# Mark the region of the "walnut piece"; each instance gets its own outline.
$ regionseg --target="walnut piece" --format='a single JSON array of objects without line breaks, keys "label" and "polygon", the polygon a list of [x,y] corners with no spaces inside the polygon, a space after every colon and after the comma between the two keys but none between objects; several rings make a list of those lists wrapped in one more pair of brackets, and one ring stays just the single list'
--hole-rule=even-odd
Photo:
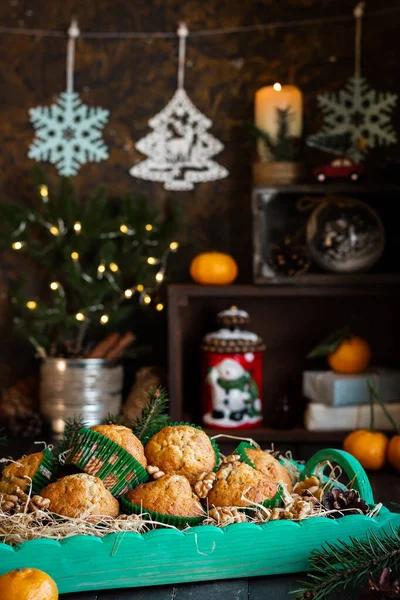
[{"label": "walnut piece", "polygon": [[311,497],[315,498],[319,501],[321,501],[324,494],[321,484],[319,480],[316,476],[311,476],[302,481],[298,482],[293,489],[293,493],[298,495],[302,497]]},{"label": "walnut piece", "polygon": [[240,455],[236,454],[230,454],[232,455],[227,455],[227,456],[223,458],[221,463],[222,465],[226,464],[233,463],[240,461]]},{"label": "walnut piece", "polygon": [[148,465],[146,469],[149,475],[151,475],[155,480],[165,475],[166,474],[157,467],[158,466]]},{"label": "walnut piece", "polygon": [[248,520],[245,514],[234,507],[215,507],[209,511],[208,515],[212,519],[217,523],[221,525],[225,525],[234,523],[245,522]]},{"label": "walnut piece", "polygon": [[31,498],[26,494],[18,486],[14,488],[13,493],[0,493],[0,508],[3,512],[15,514],[16,513],[23,513],[25,512],[30,513],[48,509],[50,503],[50,499],[44,498],[38,495],[36,495]]},{"label": "walnut piece", "polygon": [[194,486],[194,490],[197,496],[202,499],[206,498],[210,490],[211,490],[216,479],[216,472],[205,472],[200,475],[200,477]]}]

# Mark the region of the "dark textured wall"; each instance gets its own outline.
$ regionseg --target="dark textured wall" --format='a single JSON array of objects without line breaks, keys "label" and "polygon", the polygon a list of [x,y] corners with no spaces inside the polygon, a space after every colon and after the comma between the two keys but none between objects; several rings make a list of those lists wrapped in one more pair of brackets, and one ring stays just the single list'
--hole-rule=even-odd
[{"label": "dark textured wall", "polygon": [[[315,99],[317,93],[338,88],[353,71],[354,27],[351,22],[188,39],[186,88],[194,103],[214,121],[213,132],[227,147],[216,159],[230,170],[229,178],[219,182],[198,185],[194,192],[175,193],[182,203],[185,221],[189,224],[191,237],[198,249],[211,247],[232,252],[240,262],[242,281],[250,280],[251,249],[250,174],[253,145],[242,125],[252,117],[254,92],[257,88],[275,81],[294,82],[304,91],[306,104],[306,123],[309,131],[315,131],[321,122]],[[177,40],[126,41],[80,40],[77,47],[75,87],[87,104],[110,109],[111,116],[105,130],[105,138],[110,150],[109,161],[84,166],[75,181],[83,194],[102,182],[108,184],[113,194],[135,189],[147,192],[156,203],[162,204],[172,194],[164,191],[161,185],[131,179],[128,170],[140,157],[134,147],[134,142],[148,131],[147,121],[170,100],[176,84]],[[342,0],[133,0],[2,0],[0,4],[0,25],[66,30],[72,15],[76,15],[82,30],[101,31],[174,31],[179,20],[184,19],[192,30],[332,16],[351,13],[354,2]],[[65,39],[0,35],[0,146],[1,194],[16,199],[28,199],[31,194],[30,170],[33,164],[27,157],[27,150],[34,134],[28,119],[28,108],[49,103],[65,88]],[[364,34],[363,72],[377,89],[399,91],[398,65],[400,13],[365,19]],[[368,0],[367,11],[400,6],[395,0]],[[54,167],[48,166],[48,173],[56,180]],[[372,160],[382,156],[381,150],[372,153]]]}]

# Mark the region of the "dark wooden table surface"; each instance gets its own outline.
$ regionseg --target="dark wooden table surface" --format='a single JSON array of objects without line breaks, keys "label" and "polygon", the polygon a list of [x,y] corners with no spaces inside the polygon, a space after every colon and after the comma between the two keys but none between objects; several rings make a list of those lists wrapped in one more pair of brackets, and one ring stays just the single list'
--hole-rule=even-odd
[{"label": "dark wooden table surface", "polygon": [[[72,593],[62,595],[62,600],[215,600],[289,600],[290,593],[298,588],[298,581],[304,578],[303,574],[261,577],[242,579],[159,586],[152,586],[149,580],[149,587]],[[394,502],[400,503],[400,474],[390,471],[386,471],[378,473],[369,473],[370,479],[374,492],[376,502],[381,502],[394,510],[390,505]],[[1,455],[11,455],[16,458],[27,452],[38,451],[38,446],[13,440],[6,449],[2,449]],[[361,590],[342,592],[329,596],[329,600],[359,600],[366,597],[365,591]],[[238,547],[238,560],[240,560],[240,551]]]}]

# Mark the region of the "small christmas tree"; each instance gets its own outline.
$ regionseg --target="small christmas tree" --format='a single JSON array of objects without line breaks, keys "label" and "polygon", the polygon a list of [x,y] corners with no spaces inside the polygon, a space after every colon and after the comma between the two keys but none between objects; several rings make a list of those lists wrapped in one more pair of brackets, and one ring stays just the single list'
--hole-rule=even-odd
[{"label": "small christmas tree", "polygon": [[346,132],[338,134],[320,133],[311,135],[308,137],[306,142],[308,146],[316,148],[322,151],[328,152],[342,156],[346,156],[353,147],[353,139],[350,131],[346,131]]},{"label": "small christmas tree", "polygon": [[26,278],[18,276],[10,285],[12,292],[11,299],[15,314],[14,322],[18,330],[34,344],[39,353],[43,356],[56,346],[63,355],[67,346],[68,353],[79,354],[86,340],[95,340],[103,337],[108,330],[114,330],[136,311],[154,307],[158,312],[164,308],[160,298],[160,288],[165,277],[168,255],[179,247],[173,236],[176,225],[176,207],[172,206],[169,215],[162,219],[158,212],[150,208],[146,197],[129,195],[115,203],[108,199],[105,189],[101,188],[81,205],[78,201],[77,193],[69,179],[62,179],[57,193],[52,194],[40,173],[36,177],[37,202],[34,209],[17,204],[2,202],[0,206],[0,253],[13,252],[30,258],[22,263],[28,272],[36,265],[41,281],[35,294],[26,294]]}]

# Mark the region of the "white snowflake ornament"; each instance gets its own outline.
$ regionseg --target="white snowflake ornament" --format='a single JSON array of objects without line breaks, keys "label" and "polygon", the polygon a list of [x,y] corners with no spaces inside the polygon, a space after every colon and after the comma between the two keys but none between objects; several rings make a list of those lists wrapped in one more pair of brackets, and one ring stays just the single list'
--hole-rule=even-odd
[{"label": "white snowflake ornament", "polygon": [[38,161],[47,161],[55,165],[61,176],[69,176],[76,175],[80,166],[90,161],[98,162],[108,158],[108,150],[101,137],[102,130],[108,119],[109,111],[98,107],[90,107],[82,103],[78,94],[73,91],[73,82],[76,40],[80,33],[76,21],[73,20],[68,31],[69,38],[67,52],[67,89],[58,98],[56,103],[49,106],[40,106],[30,110],[30,119],[36,131],[36,135],[28,151],[28,157]]},{"label": "white snowflake ornament", "polygon": [[[308,137],[307,144],[324,150],[328,149],[319,145],[318,139],[321,135],[348,136],[350,140],[350,147],[346,149],[345,154],[357,162],[362,161],[368,149],[384,145],[388,146],[397,142],[397,137],[391,123],[391,114],[396,105],[398,95],[388,92],[377,92],[371,88],[365,78],[361,76],[361,59],[362,21],[364,14],[365,2],[361,1],[355,6],[353,13],[355,20],[355,63],[354,76],[349,79],[343,88],[337,92],[321,94],[316,98],[324,116],[324,124],[320,134]],[[333,151],[332,147],[327,150]]]},{"label": "white snowflake ornament", "polygon": [[367,144],[367,148],[373,148],[378,146],[395,144],[397,140],[396,133],[392,126],[391,119],[391,113],[396,105],[398,95],[388,92],[378,92],[372,89],[364,77],[353,77],[348,80],[344,88],[335,93],[322,94],[317,97],[318,103],[324,115],[324,125],[321,133],[334,134],[342,134],[350,131],[354,144],[347,154],[356,161],[362,161],[366,153],[358,147],[357,141],[364,138]]},{"label": "white snowflake ornament", "polygon": [[164,183],[164,188],[168,190],[182,191],[194,189],[194,183],[218,180],[227,176],[229,171],[211,159],[224,148],[223,144],[207,131],[212,125],[211,121],[197,109],[189,98],[183,86],[186,42],[188,31],[185,25],[181,24],[178,30],[179,48],[178,88],[170,101],[165,108],[149,121],[149,127],[154,130],[136,143],[136,148],[149,158],[131,167],[130,172],[132,176],[151,181]]},{"label": "white snowflake ornament", "polygon": [[76,175],[80,166],[89,161],[99,162],[108,158],[108,150],[101,137],[101,131],[108,119],[109,111],[105,109],[90,107],[82,103],[78,93],[66,91],[60,94],[56,104],[30,109],[30,119],[36,131],[36,136],[29,149],[28,157],[40,161],[48,161],[56,166],[61,176],[69,176]]}]

